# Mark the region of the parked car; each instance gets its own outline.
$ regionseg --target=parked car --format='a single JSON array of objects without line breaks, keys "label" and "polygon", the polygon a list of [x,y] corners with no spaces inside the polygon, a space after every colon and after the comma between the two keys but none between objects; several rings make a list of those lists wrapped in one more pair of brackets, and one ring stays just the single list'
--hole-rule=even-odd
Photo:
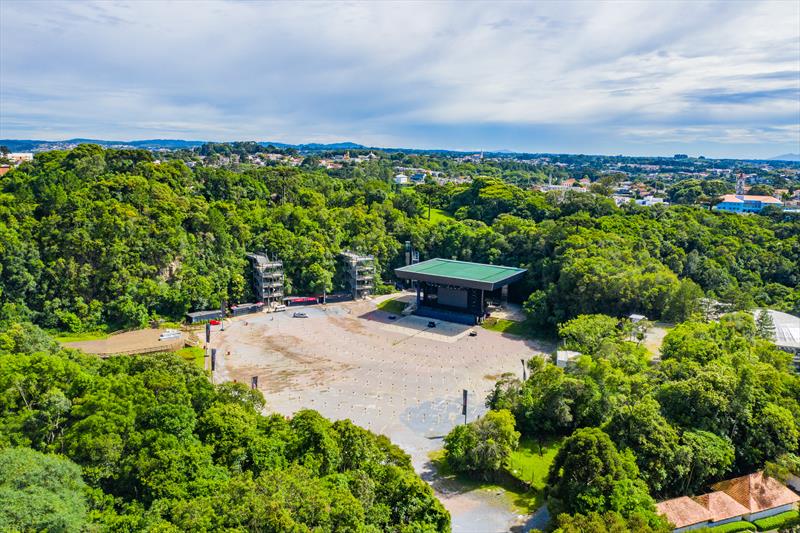
[{"label": "parked car", "polygon": [[427,325],[428,328],[434,328],[436,327],[436,323],[433,321],[429,321]]},{"label": "parked car", "polygon": [[472,337],[476,337],[477,335],[477,331],[473,330],[472,329],[469,333],[469,336]]},{"label": "parked car", "polygon": [[208,322],[212,325],[220,325],[221,323],[221,321],[216,319],[212,319]]},{"label": "parked car", "polygon": [[279,312],[284,311],[287,309],[286,305],[280,304],[279,304],[275,306],[274,305],[273,312]]},{"label": "parked car", "polygon": [[390,320],[396,320],[396,315],[389,315],[388,318]]},{"label": "parked car", "polygon": [[303,312],[294,312],[292,316],[294,317],[292,318],[308,318],[308,317],[307,313]]}]

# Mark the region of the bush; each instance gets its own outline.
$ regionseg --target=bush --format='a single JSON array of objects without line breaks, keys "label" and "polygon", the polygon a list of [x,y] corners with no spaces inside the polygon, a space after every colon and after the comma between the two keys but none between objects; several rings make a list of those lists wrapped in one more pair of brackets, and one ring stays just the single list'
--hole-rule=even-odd
[{"label": "bush", "polygon": [[745,521],[737,521],[706,529],[702,530],[715,533],[734,533],[744,531],[755,531],[755,527],[752,523]]},{"label": "bush", "polygon": [[800,513],[796,510],[792,510],[772,516],[754,521],[755,524],[758,531],[767,531],[789,525],[800,516]]},{"label": "bush", "polygon": [[511,453],[517,447],[520,435],[515,429],[514,419],[509,410],[490,411],[483,417],[466,425],[456,426],[445,438],[446,459],[448,464],[454,471],[477,475],[485,479],[493,478],[499,470],[503,467]]}]

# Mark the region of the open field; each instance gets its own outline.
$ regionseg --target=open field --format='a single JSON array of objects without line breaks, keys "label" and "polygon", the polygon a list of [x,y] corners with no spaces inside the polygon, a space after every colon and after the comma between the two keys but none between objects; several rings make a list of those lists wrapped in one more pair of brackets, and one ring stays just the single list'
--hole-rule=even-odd
[{"label": "open field", "polygon": [[428,319],[414,316],[390,320],[387,313],[377,309],[374,300],[334,305],[302,308],[309,318],[292,318],[292,312],[252,315],[234,320],[227,324],[224,332],[214,331],[211,344],[222,352],[215,381],[236,380],[249,383],[252,376],[259,376],[259,385],[268,402],[268,410],[289,415],[303,408],[311,408],[334,420],[346,418],[377,433],[385,434],[410,454],[416,470],[435,487],[440,498],[453,515],[453,530],[457,532],[483,532],[508,531],[511,526],[525,522],[518,508],[496,493],[474,491],[457,483],[441,482],[428,456],[431,452],[442,448],[441,438],[463,419],[461,412],[461,390],[469,390],[468,419],[472,420],[486,411],[484,400],[498,376],[504,372],[519,372],[520,360],[553,348],[535,341],[480,329],[476,337],[469,337],[469,326],[436,321],[437,328],[427,328]]}]

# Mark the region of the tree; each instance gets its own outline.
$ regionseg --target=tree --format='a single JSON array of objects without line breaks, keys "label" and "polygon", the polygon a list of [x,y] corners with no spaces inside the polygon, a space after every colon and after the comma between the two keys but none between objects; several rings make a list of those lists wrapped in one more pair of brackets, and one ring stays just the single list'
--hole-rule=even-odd
[{"label": "tree", "polygon": [[621,333],[618,327],[618,320],[601,314],[581,315],[559,326],[559,334],[564,340],[567,347],[588,354],[593,354],[597,352],[602,344],[607,339],[615,340],[621,338]]},{"label": "tree", "polygon": [[774,321],[770,313],[767,309],[763,309],[758,312],[756,323],[757,336],[763,339],[771,341],[775,341],[775,326]]},{"label": "tree", "polygon": [[626,517],[636,513],[642,513],[655,518],[654,504],[647,491],[646,485],[640,478],[632,454],[619,452],[607,434],[597,428],[583,428],[577,430],[563,442],[550,468],[546,492],[550,500],[549,507],[555,515],[562,513],[568,514],[615,511]]},{"label": "tree", "polygon": [[0,452],[0,528],[4,531],[44,531],[69,533],[82,530],[88,523],[86,499],[84,493],[86,487],[82,481],[80,468],[70,461],[61,457],[45,454],[26,448],[8,448]]},{"label": "tree", "polygon": [[448,463],[455,471],[479,476],[485,479],[492,479],[503,467],[511,453],[517,447],[520,434],[516,431],[514,418],[507,409],[497,411],[490,411],[480,419],[465,425],[456,426],[445,438],[445,456]]},{"label": "tree", "polygon": [[683,464],[684,451],[680,445],[678,431],[660,414],[660,406],[656,400],[647,396],[642,400],[619,408],[611,418],[605,430],[619,449],[630,449],[634,455],[642,477],[654,493],[663,495],[673,479],[685,476],[687,465]]},{"label": "tree", "polygon": [[721,479],[729,472],[733,465],[735,456],[735,449],[730,440],[705,431],[695,430],[686,430],[680,439],[687,449],[689,460],[688,468],[685,475],[679,485],[676,484],[675,494],[694,494],[713,481]]},{"label": "tree", "polygon": [[701,310],[700,300],[704,295],[702,290],[692,279],[684,278],[679,283],[669,295],[664,313],[664,318],[673,322],[682,322],[688,319]]}]

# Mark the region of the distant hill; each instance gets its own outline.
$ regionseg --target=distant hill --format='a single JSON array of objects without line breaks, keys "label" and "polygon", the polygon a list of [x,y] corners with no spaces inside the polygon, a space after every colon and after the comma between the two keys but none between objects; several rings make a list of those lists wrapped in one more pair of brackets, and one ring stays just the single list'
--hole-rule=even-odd
[{"label": "distant hill", "polygon": [[770,160],[787,161],[800,161],[800,154],[789,153],[770,158]]}]

